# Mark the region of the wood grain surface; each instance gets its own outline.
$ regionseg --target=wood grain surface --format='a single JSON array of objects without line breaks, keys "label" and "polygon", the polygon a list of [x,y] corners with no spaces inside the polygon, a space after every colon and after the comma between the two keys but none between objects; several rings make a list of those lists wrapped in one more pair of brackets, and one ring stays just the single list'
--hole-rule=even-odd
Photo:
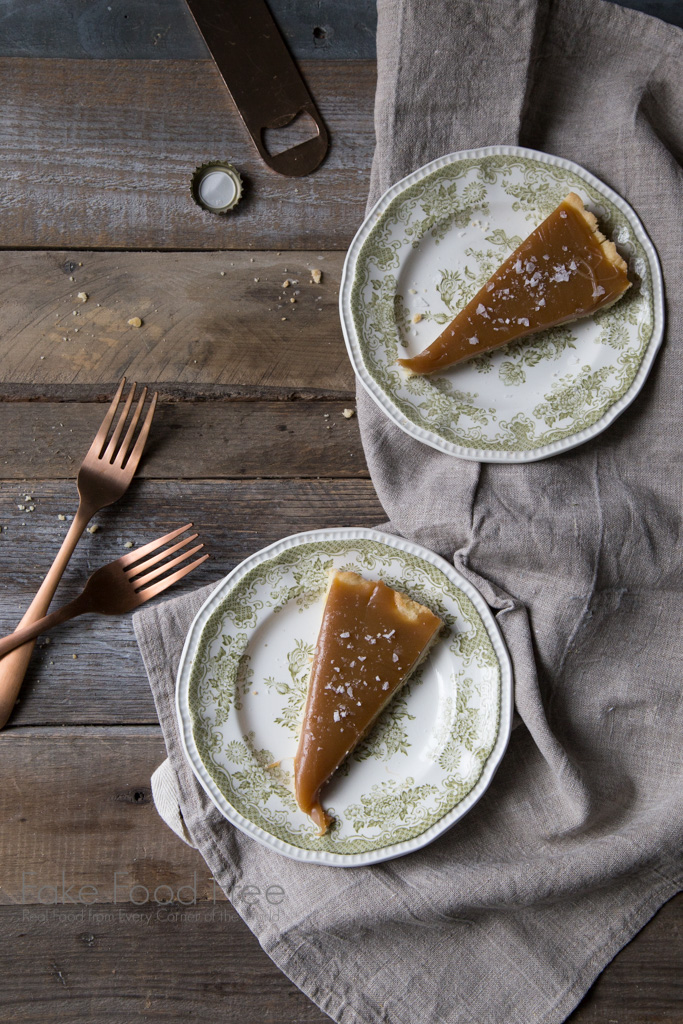
[{"label": "wood grain surface", "polygon": [[[279,401],[201,402],[165,403],[157,408],[150,440],[137,475],[140,479],[245,478],[299,479],[308,478],[366,478],[368,473],[354,410],[354,399],[339,402]],[[105,403],[1,403],[0,408],[0,437],[4,438],[0,455],[0,479],[21,481],[32,479],[73,480],[105,413]],[[5,487],[5,499],[10,497],[10,489]],[[5,514],[0,500],[0,518]]]},{"label": "wood grain surface", "polygon": [[[207,50],[188,13],[185,0],[145,0],[144,10],[124,0],[77,0],[52,0],[48,3],[28,3],[24,0],[0,0],[0,56],[117,59],[201,59],[207,56]],[[373,59],[375,55],[375,38],[377,15],[375,0],[269,0],[269,7],[293,55],[298,59]],[[678,0],[619,0],[622,4],[683,28],[683,4]]]},{"label": "wood grain surface", "polygon": [[[82,538],[56,598],[72,598],[94,567],[182,522],[194,520],[213,558],[173,591],[175,596],[219,579],[251,552],[289,533],[328,526],[379,524],[385,517],[368,476],[356,419],[342,416],[354,405],[355,386],[336,309],[344,251],[363,218],[373,145],[375,0],[268,0],[330,129],[333,144],[322,168],[308,179],[285,179],[264,168],[181,0],[0,0],[0,81],[4,94],[0,132],[0,604],[0,633],[13,629],[43,576],[75,510],[74,474],[122,374],[158,388],[162,400],[139,476],[121,503],[97,516],[98,531]],[[12,723],[0,736],[0,1020],[92,1024],[215,1019],[230,1024],[320,1024],[329,1019],[274,967],[234,908],[214,888],[202,858],[168,831],[150,802],[150,775],[165,755],[160,730],[129,618],[74,620],[38,644]],[[682,1024],[683,896],[664,907],[611,964],[570,1019],[571,1024]],[[187,191],[194,167],[212,157],[234,161],[245,179],[245,198],[231,218],[202,213]],[[96,903],[79,919],[68,905],[46,903],[63,870],[65,882],[97,887]],[[131,885],[172,888],[174,901],[168,909],[141,907],[129,899]],[[683,26],[681,0],[623,0],[631,5]],[[178,888],[197,872],[197,905],[178,904]],[[293,144],[306,130],[295,125],[275,145]],[[123,899],[113,891],[113,872],[122,872]],[[324,270],[320,287],[309,281],[312,267]],[[128,327],[132,315],[144,320],[140,329]]]},{"label": "wood grain surface", "polygon": [[[249,900],[263,899],[278,877],[240,878],[230,906],[223,898],[198,853],[179,841],[162,822],[152,805],[148,777],[165,756],[159,728],[70,728],[62,729],[26,729],[0,734],[0,858],[5,866],[0,891],[0,972],[3,978],[3,1020],[67,1022],[129,1021],[139,1012],[155,1020],[186,1021],[199,1004],[206,1015],[214,1005],[222,1021],[322,1022],[329,1019],[287,982],[265,955],[239,915],[249,916]],[[569,1020],[571,1024],[679,1024],[683,984],[680,968],[680,917],[683,896],[667,904],[610,965]],[[273,900],[288,897],[273,890]],[[72,904],[82,891],[82,904]]]},{"label": "wood grain surface", "polygon": [[[110,396],[122,376],[161,388],[163,399],[246,396],[284,396],[346,397],[354,393],[354,376],[345,348],[338,314],[338,291],[344,255],[327,251],[249,253],[61,252],[0,252],[0,395],[16,398],[90,399]],[[312,284],[310,269],[322,269],[321,284]],[[143,321],[139,329],[127,324],[136,315]]]},{"label": "wood grain surface", "polygon": [[[145,0],[144,6],[120,0],[51,0],[47,3],[28,3],[24,0],[0,0],[0,56],[117,59],[203,59],[208,53],[183,0]],[[375,59],[376,0],[269,0],[269,7],[290,50],[296,59]],[[661,6],[668,0],[659,0]]]},{"label": "wood grain surface", "polygon": [[[55,599],[61,603],[74,597],[91,571],[126,552],[125,543],[139,545],[192,520],[212,557],[161,601],[221,579],[247,555],[287,535],[306,530],[342,526],[375,526],[386,518],[369,480],[216,480],[136,481],[121,501],[96,516],[97,532],[84,535],[68,567]],[[16,729],[24,725],[73,723],[90,724],[157,723],[157,718],[129,617],[85,617],[66,624],[51,635],[39,639],[17,707],[7,728]],[[43,480],[4,484],[0,540],[0,636],[9,632],[19,621],[68,528],[69,520],[58,520],[59,515],[71,516],[75,510],[75,488],[72,482]]]},{"label": "wood grain surface", "polygon": [[[139,1020],[162,1021],[166,1024],[209,1018],[225,1024],[243,1024],[247,1021],[277,1024],[323,1024],[330,1019],[290,983],[260,949],[258,942],[230,905],[201,903],[187,909],[177,905],[158,910],[120,903],[96,905],[81,918],[67,908],[0,906],[0,927],[5,941],[0,949],[4,1020],[16,1024],[121,1024]],[[681,898],[663,907],[648,926],[615,959],[568,1020],[568,1024],[680,1024],[681,974],[674,951],[679,938]]]},{"label": "wood grain surface", "polygon": [[[332,144],[321,169],[307,178],[284,178],[263,165],[212,60],[149,61],[32,59],[0,58],[3,115],[0,136],[0,237],[5,248],[210,249],[346,249],[363,217],[374,138],[373,119],[374,61],[305,61],[302,71],[331,134]],[[209,214],[194,204],[188,188],[196,166],[214,159],[231,160],[245,181],[244,198],[228,217]],[[287,131],[290,145],[300,140],[302,129]]]}]

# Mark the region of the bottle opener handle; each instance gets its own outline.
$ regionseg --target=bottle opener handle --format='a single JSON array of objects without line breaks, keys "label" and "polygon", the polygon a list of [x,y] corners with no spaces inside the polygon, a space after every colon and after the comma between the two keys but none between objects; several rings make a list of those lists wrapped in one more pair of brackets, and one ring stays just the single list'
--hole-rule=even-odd
[{"label": "bottle opener handle", "polygon": [[[280,174],[297,177],[309,174],[317,168],[325,157],[329,144],[329,136],[321,116],[288,50],[264,0],[186,0],[189,9],[261,157],[269,167]],[[264,130],[284,127],[302,112],[310,115],[319,130],[316,136],[275,155],[269,154],[264,141]]]}]

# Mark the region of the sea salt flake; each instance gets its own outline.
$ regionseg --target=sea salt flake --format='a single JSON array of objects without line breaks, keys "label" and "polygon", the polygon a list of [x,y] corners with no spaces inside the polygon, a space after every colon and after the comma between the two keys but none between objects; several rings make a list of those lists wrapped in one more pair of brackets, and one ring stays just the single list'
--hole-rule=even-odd
[{"label": "sea salt flake", "polygon": [[550,279],[558,283],[570,281],[570,274],[566,267],[557,265],[553,268],[554,270],[554,274]]}]

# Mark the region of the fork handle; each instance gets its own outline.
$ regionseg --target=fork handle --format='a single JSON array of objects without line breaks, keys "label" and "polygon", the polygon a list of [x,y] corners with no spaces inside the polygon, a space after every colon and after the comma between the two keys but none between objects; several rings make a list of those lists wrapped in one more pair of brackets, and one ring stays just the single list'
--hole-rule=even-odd
[{"label": "fork handle", "polygon": [[0,656],[5,655],[32,640],[41,634],[56,626],[89,610],[88,602],[80,594],[77,598],[60,608],[28,625],[19,628],[15,631],[0,640]]},{"label": "fork handle", "polygon": [[[75,516],[53,563],[34,598],[19,624],[18,629],[30,625],[45,616],[62,575],[79,539],[96,510],[86,507],[81,500]],[[4,727],[16,702],[34,647],[34,642],[19,641],[18,649],[0,660],[0,730]]]}]

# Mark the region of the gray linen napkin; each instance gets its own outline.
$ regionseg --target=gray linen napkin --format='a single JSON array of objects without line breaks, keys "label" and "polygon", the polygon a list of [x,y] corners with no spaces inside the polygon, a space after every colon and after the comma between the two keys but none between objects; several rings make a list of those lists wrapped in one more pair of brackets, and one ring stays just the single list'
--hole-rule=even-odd
[{"label": "gray linen napkin", "polygon": [[[452,559],[481,591],[496,613],[514,662],[517,724],[502,765],[483,799],[459,824],[424,851],[374,868],[344,870],[298,864],[278,856],[240,834],[214,810],[181,756],[173,707],[174,674],[186,629],[209,590],[138,613],[136,629],[174,771],[164,773],[166,804],[177,799],[176,830],[186,829],[215,876],[278,966],[337,1022],[532,1024],[563,1021],[608,961],[682,884],[681,688],[683,661],[681,638],[683,319],[683,35],[678,29],[599,0],[379,0],[376,144],[370,203],[395,180],[442,153],[484,145],[518,143],[576,160],[614,188],[636,208],[658,250],[668,287],[666,341],[640,397],[605,434],[581,448],[538,464],[498,466],[461,462],[422,446],[391,425],[361,390],[357,399],[363,440],[374,483],[394,529]],[[239,897],[243,885],[280,885],[286,894],[276,913],[263,899],[247,906]]]}]

